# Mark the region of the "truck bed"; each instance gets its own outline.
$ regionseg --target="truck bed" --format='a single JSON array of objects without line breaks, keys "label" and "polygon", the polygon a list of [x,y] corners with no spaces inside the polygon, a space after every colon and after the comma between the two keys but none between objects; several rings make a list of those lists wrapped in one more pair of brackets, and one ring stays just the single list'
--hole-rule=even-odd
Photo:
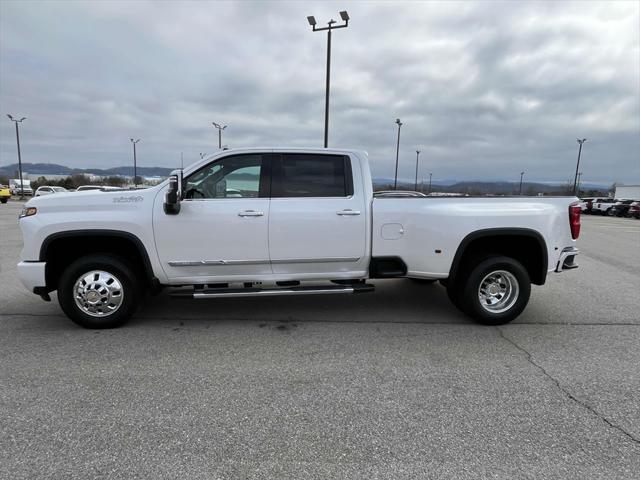
[{"label": "truck bed", "polygon": [[557,263],[560,251],[571,236],[567,218],[569,205],[575,201],[574,197],[403,197],[399,198],[373,198],[373,214],[372,257],[400,256],[406,264],[409,276],[436,278],[444,278],[448,276],[457,250],[465,238],[472,234],[477,235],[486,229],[502,229],[514,231],[527,230],[539,232],[547,245],[548,271],[553,270]]}]

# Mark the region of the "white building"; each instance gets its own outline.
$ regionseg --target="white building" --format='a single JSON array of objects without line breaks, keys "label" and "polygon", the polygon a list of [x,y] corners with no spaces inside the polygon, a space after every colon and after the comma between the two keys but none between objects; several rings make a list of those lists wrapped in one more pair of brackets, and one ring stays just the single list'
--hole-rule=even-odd
[{"label": "white building", "polygon": [[618,199],[635,200],[640,200],[640,185],[616,185],[614,198]]},{"label": "white building", "polygon": [[33,181],[38,180],[38,178],[43,177],[47,179],[48,180],[61,180],[65,179],[69,176],[67,175],[49,174],[37,174],[25,172],[23,170],[23,179],[27,179]]}]

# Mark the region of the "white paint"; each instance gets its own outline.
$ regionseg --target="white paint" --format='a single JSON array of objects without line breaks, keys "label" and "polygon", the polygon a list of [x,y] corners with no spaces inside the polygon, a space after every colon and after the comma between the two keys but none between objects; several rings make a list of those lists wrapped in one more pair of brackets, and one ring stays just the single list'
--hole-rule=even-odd
[{"label": "white paint", "polygon": [[[456,198],[449,197],[409,198],[373,198],[367,154],[359,151],[335,149],[257,149],[224,150],[184,169],[185,177],[202,166],[230,155],[263,152],[285,152],[350,155],[353,170],[354,194],[346,198],[232,198],[182,201],[180,214],[166,215],[162,209],[168,180],[155,187],[136,191],[136,202],[116,202],[124,193],[94,191],[56,194],[32,199],[26,205],[37,207],[38,214],[20,220],[24,243],[21,259],[38,262],[42,241],[51,234],[73,230],[102,229],[127,232],[138,237],[148,253],[154,274],[163,285],[239,281],[323,280],[367,277],[371,256],[398,256],[408,265],[409,276],[428,278],[447,278],[459,242],[472,232],[490,228],[527,228],[540,233],[547,244],[549,270],[553,271],[563,248],[576,245],[569,231],[568,208],[575,198],[526,197]],[[35,282],[44,282],[44,275],[36,274],[32,263],[20,262],[18,271],[26,286],[32,290]],[[259,216],[239,216],[249,210],[264,213]],[[361,215],[337,215],[346,209]],[[170,265],[169,262],[186,262],[192,265]]]}]

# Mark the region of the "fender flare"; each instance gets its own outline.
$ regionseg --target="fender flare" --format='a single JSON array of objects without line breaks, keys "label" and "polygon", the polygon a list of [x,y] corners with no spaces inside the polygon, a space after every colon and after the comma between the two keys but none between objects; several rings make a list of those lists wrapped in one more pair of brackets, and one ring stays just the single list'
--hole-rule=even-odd
[{"label": "fender flare", "polygon": [[74,238],[91,236],[114,237],[122,238],[132,242],[136,247],[141,257],[147,278],[153,282],[157,282],[150,260],[149,255],[142,241],[135,235],[129,232],[116,230],[100,229],[84,229],[80,230],[71,230],[53,233],[46,237],[41,244],[39,255],[39,260],[42,262],[46,261],[46,256],[48,248],[53,241],[63,238]]},{"label": "fender flare", "polygon": [[527,228],[517,228],[491,228],[478,230],[470,233],[461,241],[457,249],[452,263],[450,268],[448,280],[452,283],[455,282],[455,278],[460,266],[462,258],[469,245],[474,241],[480,238],[494,236],[524,236],[532,238],[536,240],[540,247],[542,252],[542,273],[540,285],[544,284],[546,279],[548,268],[548,251],[546,242],[541,234],[535,230]]}]

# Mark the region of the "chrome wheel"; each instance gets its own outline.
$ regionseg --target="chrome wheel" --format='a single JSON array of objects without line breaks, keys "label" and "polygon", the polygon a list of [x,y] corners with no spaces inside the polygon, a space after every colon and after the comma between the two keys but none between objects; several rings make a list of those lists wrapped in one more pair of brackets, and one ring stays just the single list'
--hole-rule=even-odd
[{"label": "chrome wheel", "polygon": [[499,270],[490,273],[484,277],[480,284],[478,291],[478,296],[480,303],[484,310],[493,314],[501,313],[510,309],[517,301],[519,294],[519,284],[515,276],[510,272],[503,270]]},{"label": "chrome wheel", "polygon": [[74,287],[74,296],[75,302],[79,309],[90,316],[97,317],[105,317],[111,315],[119,309],[123,301],[124,293],[121,282],[112,274],[108,272],[100,270],[94,270],[80,276],[76,281]]}]

